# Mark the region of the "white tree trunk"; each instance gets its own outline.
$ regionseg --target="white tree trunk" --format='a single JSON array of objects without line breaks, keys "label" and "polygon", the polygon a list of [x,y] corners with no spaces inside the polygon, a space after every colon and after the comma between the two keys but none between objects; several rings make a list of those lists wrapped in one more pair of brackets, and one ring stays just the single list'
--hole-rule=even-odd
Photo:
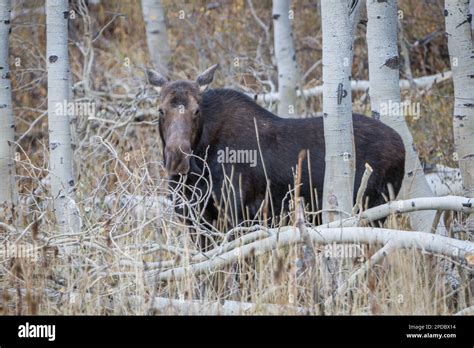
[{"label": "white tree trunk", "polygon": [[[368,23],[367,28],[367,37],[369,61],[370,95],[372,114],[374,118],[378,118],[400,134],[404,142],[406,153],[405,174],[400,195],[403,198],[428,197],[433,195],[424,175],[411,135],[403,115],[390,108],[390,106],[400,107],[399,64],[399,59],[397,43],[397,5],[395,0],[390,0],[382,2],[375,0],[367,0]],[[415,230],[430,231],[435,213],[430,211],[410,213],[411,224]]]},{"label": "white tree trunk", "polygon": [[[321,0],[323,42],[323,111],[325,146],[326,150],[325,157],[325,171],[323,197],[323,209],[333,209],[346,212],[350,214],[352,210],[353,192],[355,169],[355,155],[352,119],[351,84],[352,50],[352,29],[349,14],[350,9],[346,0],[331,1],[327,0]],[[334,212],[323,214],[323,222],[331,221],[339,218],[340,213]]]},{"label": "white tree trunk", "polygon": [[291,27],[293,18],[290,9],[290,0],[273,0],[274,43],[276,60],[278,73],[278,90],[279,96],[278,111],[278,115],[282,117],[297,117],[296,103],[297,97],[297,87],[299,80],[299,74],[294,45],[292,27]]},{"label": "white tree trunk", "polygon": [[11,4],[11,0],[0,0],[0,218],[7,220],[7,216],[13,218],[8,212],[12,207],[17,205],[18,200],[15,182],[14,145],[14,124],[12,108],[10,73],[8,64],[9,48],[9,34],[11,27],[10,20]]},{"label": "white tree trunk", "polygon": [[59,229],[62,233],[70,231],[77,232],[79,228],[78,214],[75,206],[73,190],[75,186],[72,161],[73,155],[71,144],[71,134],[68,114],[63,105],[69,102],[69,81],[70,75],[68,69],[68,17],[69,11],[68,0],[47,0],[46,7],[47,42],[48,99],[48,116],[50,159],[51,192],[53,199],[56,219]]},{"label": "white tree trunk", "polygon": [[160,0],[142,0],[141,2],[146,31],[147,44],[150,56],[151,63],[153,64],[155,69],[165,76],[168,75],[171,55],[171,51],[169,45],[166,23],[166,18],[164,9]]},{"label": "white tree trunk", "polygon": [[[467,197],[474,197],[474,54],[471,36],[471,30],[468,18],[469,12],[469,0],[447,0],[445,3],[445,15],[446,31],[451,64],[453,74],[454,92],[454,112],[453,125],[456,156],[459,162],[459,167],[461,172],[463,187],[463,194]],[[474,230],[474,215],[471,214],[468,220],[468,225],[469,229]]]},{"label": "white tree trunk", "polygon": [[450,195],[463,195],[462,183],[460,170],[457,168],[451,168],[446,166],[440,165],[436,165],[435,167],[427,172],[425,172],[425,176],[431,189],[433,193],[436,197],[440,197]]},{"label": "white tree trunk", "polygon": [[[471,0],[470,3],[470,15],[471,13],[474,17],[474,0]],[[472,20],[471,23],[471,29],[474,30],[474,20]]]}]

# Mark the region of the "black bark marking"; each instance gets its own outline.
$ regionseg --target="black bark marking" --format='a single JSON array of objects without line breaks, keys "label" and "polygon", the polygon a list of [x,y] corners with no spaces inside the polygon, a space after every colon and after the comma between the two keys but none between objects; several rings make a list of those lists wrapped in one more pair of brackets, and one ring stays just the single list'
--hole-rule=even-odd
[{"label": "black bark marking", "polygon": [[468,15],[465,21],[462,22],[455,27],[458,28],[462,25],[467,23],[470,24],[472,20],[472,14],[468,14]]},{"label": "black bark marking", "polygon": [[448,16],[449,13],[447,9],[444,9],[444,16]]},{"label": "black bark marking", "polygon": [[280,14],[274,14],[272,18],[275,20],[277,20],[280,16]]},{"label": "black bark marking", "polygon": [[52,56],[49,56],[49,62],[52,63],[56,62],[58,60],[58,56],[54,55],[50,55]]},{"label": "black bark marking", "polygon": [[389,58],[385,61],[384,65],[385,65],[391,69],[398,69],[400,65],[400,60],[398,56],[394,56],[394,57]]},{"label": "black bark marking", "polygon": [[64,19],[68,19],[69,17],[69,11],[64,11],[63,14]]},{"label": "black bark marking", "polygon": [[6,73],[2,75],[2,79],[10,79],[11,76],[9,72]]},{"label": "black bark marking", "polygon": [[347,91],[343,89],[343,84],[341,83],[338,84],[337,95],[337,104],[340,105],[342,101],[343,98],[347,96]]},{"label": "black bark marking", "polygon": [[350,16],[356,8],[359,1],[360,0],[351,0],[349,7],[350,7]]},{"label": "black bark marking", "polygon": [[338,206],[338,202],[337,198],[334,194],[330,194],[328,197],[328,202],[330,205],[331,206]]}]

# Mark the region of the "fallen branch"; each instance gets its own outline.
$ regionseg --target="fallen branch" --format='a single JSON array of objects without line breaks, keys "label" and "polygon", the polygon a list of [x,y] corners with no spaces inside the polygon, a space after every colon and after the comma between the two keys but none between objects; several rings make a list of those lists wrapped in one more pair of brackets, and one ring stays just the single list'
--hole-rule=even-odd
[{"label": "fallen branch", "polygon": [[[470,265],[473,264],[474,243],[423,232],[411,232],[367,227],[333,228],[317,228],[306,228],[313,243],[327,244],[332,243],[348,243],[387,244],[390,240],[396,248],[415,248],[425,252],[444,255],[451,258],[457,259]],[[298,229],[293,227],[284,227],[279,230],[275,230],[270,237],[238,247],[231,251],[221,254],[210,260],[189,265],[188,267],[178,267],[164,271],[154,270],[147,272],[147,277],[158,280],[178,280],[190,276],[218,270],[239,260],[252,255],[258,256],[280,247],[284,247],[296,243],[300,243],[304,240]]]},{"label": "fallen branch", "polygon": [[[163,314],[205,315],[239,315],[246,314],[263,313],[267,315],[298,314],[303,315],[308,313],[307,309],[300,307],[286,305],[268,304],[263,303],[261,304],[255,303],[234,301],[212,302],[208,301],[171,299],[160,297],[153,297],[150,304],[151,309],[159,311]],[[136,296],[132,298],[132,304],[136,306],[144,299]]]},{"label": "fallen branch", "polygon": [[466,308],[454,314],[457,316],[468,315],[474,315],[474,306],[473,306]]},{"label": "fallen branch", "polygon": [[394,201],[375,207],[365,210],[360,216],[360,220],[356,217],[352,217],[345,219],[331,222],[320,226],[321,227],[353,227],[358,225],[362,221],[375,221],[390,216],[388,215],[406,213],[421,210],[449,210],[467,213],[470,214],[474,213],[474,199],[457,196],[446,196],[444,197],[437,197],[417,198],[405,200]]},{"label": "fallen branch", "polygon": [[[450,71],[445,72],[433,75],[416,78],[413,81],[418,88],[422,88],[429,89],[436,84],[452,78],[452,72]],[[261,94],[256,95],[248,93],[249,96],[253,97],[256,101],[265,103],[274,102],[279,100],[279,95],[277,91],[273,93]],[[352,92],[365,92],[369,89],[370,83],[366,80],[354,80],[351,82]],[[303,96],[306,97],[321,95],[323,91],[323,86],[322,85],[303,90]],[[405,90],[410,88],[410,81],[406,80],[400,80],[400,89]],[[301,91],[297,90],[297,97],[301,97]]]}]

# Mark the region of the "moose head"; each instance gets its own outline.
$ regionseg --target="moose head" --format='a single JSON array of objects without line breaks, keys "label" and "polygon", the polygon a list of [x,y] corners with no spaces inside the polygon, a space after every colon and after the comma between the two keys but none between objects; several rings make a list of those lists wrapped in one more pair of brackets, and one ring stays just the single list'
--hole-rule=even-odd
[{"label": "moose head", "polygon": [[188,173],[190,166],[190,155],[192,151],[192,146],[197,140],[200,112],[200,107],[201,95],[212,81],[219,64],[216,64],[206,70],[197,77],[195,81],[189,80],[184,80],[170,81],[165,77],[159,73],[153,70],[147,70],[147,77],[150,84],[153,85],[160,95],[159,108],[159,131],[163,146],[163,155],[166,169],[169,176]]}]

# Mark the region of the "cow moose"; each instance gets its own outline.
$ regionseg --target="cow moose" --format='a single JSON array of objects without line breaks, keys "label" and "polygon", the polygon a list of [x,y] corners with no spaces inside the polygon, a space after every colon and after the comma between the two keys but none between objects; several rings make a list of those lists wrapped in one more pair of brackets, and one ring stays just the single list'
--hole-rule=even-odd
[{"label": "cow moose", "polygon": [[[296,119],[281,118],[257,104],[252,98],[238,91],[230,89],[206,89],[211,82],[218,66],[214,65],[199,75],[195,81],[185,80],[171,81],[155,71],[147,70],[147,79],[159,92],[159,132],[162,143],[164,163],[171,182],[177,182],[180,178],[189,187],[200,190],[209,189],[209,180],[212,184],[212,196],[200,205],[200,219],[210,224],[215,223],[222,211],[223,187],[231,181],[233,188],[233,200],[239,209],[228,209],[235,223],[254,218],[263,206],[269,206],[276,215],[288,208],[289,197],[288,192],[294,185],[294,171],[301,149],[307,150],[310,165],[304,160],[304,167],[312,170],[302,170],[300,194],[306,203],[311,200],[311,191],[317,194],[317,203],[320,210],[322,205],[325,165],[325,147],[323,117]],[[399,192],[404,175],[405,150],[402,140],[394,130],[380,121],[363,115],[353,114],[353,120],[356,154],[356,170],[354,188],[354,201],[367,162],[374,169],[365,192],[370,207],[384,203],[389,195],[388,184],[392,185],[395,195]],[[255,150],[252,161],[238,161],[222,154],[240,154]],[[188,199],[192,199],[193,193],[187,192]]]}]

